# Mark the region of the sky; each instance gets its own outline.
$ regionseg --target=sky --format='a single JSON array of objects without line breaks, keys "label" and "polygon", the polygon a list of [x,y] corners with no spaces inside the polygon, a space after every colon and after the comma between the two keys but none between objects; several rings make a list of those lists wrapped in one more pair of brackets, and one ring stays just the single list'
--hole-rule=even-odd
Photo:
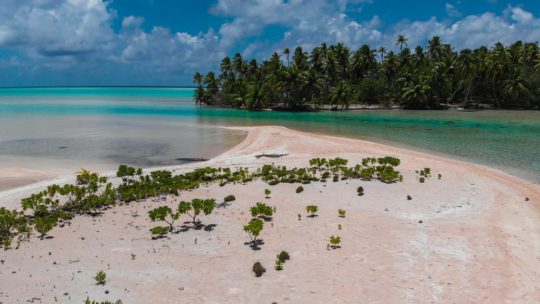
[{"label": "sky", "polygon": [[192,86],[192,76],[196,71],[205,72],[218,69],[221,57],[239,52],[246,58],[264,59],[272,53],[301,46],[307,51],[323,42],[330,44],[342,42],[354,49],[366,43],[374,47],[384,46],[396,50],[395,39],[398,34],[407,35],[409,46],[423,45],[427,39],[437,35],[457,49],[473,48],[498,42],[509,44],[518,40],[534,42],[540,41],[540,0],[534,0],[332,0],[0,0],[0,87],[31,86],[125,86],[133,85],[158,86]]}]

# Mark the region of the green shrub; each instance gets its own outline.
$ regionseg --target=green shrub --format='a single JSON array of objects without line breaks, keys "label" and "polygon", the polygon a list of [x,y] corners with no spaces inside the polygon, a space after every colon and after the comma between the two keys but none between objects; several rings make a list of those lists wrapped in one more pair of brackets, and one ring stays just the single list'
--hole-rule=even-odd
[{"label": "green shrub", "polygon": [[249,223],[243,226],[243,230],[248,234],[251,240],[252,247],[256,248],[257,246],[258,241],[258,237],[263,229],[264,225],[264,222],[260,219],[251,219]]},{"label": "green shrub", "polygon": [[229,195],[224,198],[224,202],[228,203],[227,202],[235,201],[236,199],[234,195]]},{"label": "green shrub", "polygon": [[340,236],[331,236],[329,240],[330,247],[334,249],[338,248],[340,246],[341,240]]},{"label": "green shrub", "polygon": [[277,255],[277,259],[278,259],[283,262],[288,261],[286,260],[290,260],[290,256],[287,251],[282,251]]},{"label": "green shrub", "polygon": [[105,285],[107,277],[105,272],[104,271],[100,271],[98,272],[97,272],[94,278],[96,282],[97,285]]},{"label": "green shrub", "polygon": [[338,216],[342,218],[344,218],[346,215],[346,211],[342,209],[339,209],[338,212]]},{"label": "green shrub", "polygon": [[312,217],[318,216],[316,214],[318,210],[318,206],[314,205],[309,205],[307,206],[306,207],[306,211],[311,214],[309,215]]},{"label": "green shrub", "polygon": [[122,304],[122,301],[120,300],[114,301],[116,302],[106,301],[100,301],[102,302],[91,300],[88,296],[84,303],[85,304]]},{"label": "green shrub", "polygon": [[279,271],[283,270],[283,268],[284,262],[278,258],[277,260],[276,258],[275,265],[275,270]]},{"label": "green shrub", "polygon": [[273,213],[273,208],[270,206],[266,204],[261,202],[257,202],[256,205],[250,208],[251,215],[254,217],[262,217],[266,219],[270,219],[272,217]]},{"label": "green shrub", "polygon": [[262,265],[260,262],[255,262],[253,265],[252,269],[255,274],[256,277],[261,277],[266,271],[266,270]]},{"label": "green shrub", "polygon": [[13,238],[18,236],[20,241],[21,240],[29,235],[30,229],[27,224],[23,214],[14,210],[12,211],[6,209],[3,206],[0,210],[0,247],[6,249],[10,247],[12,243]]},{"label": "green shrub", "polygon": [[42,216],[35,218],[35,227],[36,231],[40,233],[40,238],[43,239],[49,231],[53,229],[56,225],[58,221],[58,217],[55,215],[45,215],[47,216]]},{"label": "green shrub", "polygon": [[269,182],[268,180],[268,185],[273,186],[274,186],[280,183],[280,181],[278,180],[270,180]]},{"label": "green shrub", "polygon": [[358,196],[363,196],[364,194],[364,188],[361,186],[360,185],[357,189]]},{"label": "green shrub", "polygon": [[169,228],[170,227],[162,226],[158,226],[151,228],[150,231],[155,238],[160,238],[164,236],[170,231]]},{"label": "green shrub", "polygon": [[420,177],[419,180],[420,183],[424,183],[425,182],[425,178],[424,177]]},{"label": "green shrub", "polygon": [[298,186],[296,189],[296,193],[300,193],[304,191],[304,188],[302,186]]},{"label": "green shrub", "polygon": [[148,212],[149,216],[152,222],[161,221],[166,222],[169,226],[168,232],[172,232],[174,228],[174,222],[179,219],[181,213],[177,212],[173,212],[173,211],[170,207],[166,206],[162,206],[149,211]]},{"label": "green shrub", "polygon": [[196,218],[202,214],[207,215],[211,214],[216,206],[216,202],[215,199],[199,199],[195,198],[190,202],[185,201],[181,201],[178,206],[177,210],[179,214],[186,214],[192,218],[192,223],[195,225],[201,225],[200,219]]},{"label": "green shrub", "polygon": [[438,174],[438,179],[441,180],[442,178],[442,174]]},{"label": "green shrub", "polygon": [[265,196],[267,199],[270,198],[271,190],[267,189],[264,190]]}]

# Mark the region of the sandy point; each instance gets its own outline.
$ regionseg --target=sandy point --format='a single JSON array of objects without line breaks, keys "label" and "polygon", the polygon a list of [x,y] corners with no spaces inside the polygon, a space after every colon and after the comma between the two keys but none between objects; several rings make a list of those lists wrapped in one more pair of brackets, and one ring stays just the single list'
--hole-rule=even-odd
[{"label": "sandy point", "polygon": [[[343,157],[353,164],[368,156],[393,156],[401,159],[400,171],[405,179],[402,183],[386,184],[376,181],[351,180],[303,185],[304,191],[296,194],[297,184],[281,184],[271,187],[261,181],[227,186],[210,185],[172,197],[118,206],[97,217],[76,217],[69,226],[53,229],[51,239],[41,240],[34,237],[17,249],[0,252],[0,303],[82,303],[86,297],[100,301],[121,299],[125,303],[538,303],[540,296],[540,187],[502,172],[482,166],[365,141],[304,133],[276,126],[234,128],[247,131],[248,135],[239,145],[208,162],[168,168],[182,173],[198,166],[258,167],[268,163],[305,167],[312,157]],[[149,209],[163,205],[175,206],[181,200],[196,198],[215,198],[220,202],[228,194],[236,195],[236,201],[204,218],[203,223],[216,225],[213,230],[192,230],[171,235],[166,239],[152,240],[148,230],[155,225],[146,216]],[[264,243],[257,252],[244,245],[248,238],[241,228],[250,219],[249,208],[260,200],[276,208],[277,212],[261,233]],[[10,204],[45,184],[0,194],[0,201]],[[274,270],[275,257],[283,249],[292,255],[282,271]],[[330,235],[342,236],[341,249],[326,250]],[[108,280],[104,286],[96,286],[93,276],[100,270],[107,272]],[[416,170],[431,167],[432,177],[420,184]],[[268,271],[257,279],[250,268],[259,260]],[[304,208],[310,204],[319,205],[318,218],[308,218]],[[365,188],[365,196],[357,196],[357,186]],[[271,198],[265,198],[264,188],[272,189]],[[338,217],[337,209],[347,210],[344,218]],[[258,156],[262,155],[282,155],[276,158]]]}]

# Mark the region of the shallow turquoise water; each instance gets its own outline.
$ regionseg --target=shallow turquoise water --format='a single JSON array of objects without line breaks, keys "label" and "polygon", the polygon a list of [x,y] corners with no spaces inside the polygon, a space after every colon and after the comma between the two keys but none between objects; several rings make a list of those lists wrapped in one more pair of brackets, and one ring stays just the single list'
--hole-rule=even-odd
[{"label": "shallow turquoise water", "polygon": [[276,124],[302,130],[367,139],[440,154],[489,165],[536,182],[540,184],[540,112],[522,111],[493,111],[471,112],[441,111],[374,111],[299,113],[253,112],[224,109],[197,108],[191,101],[193,89],[155,88],[46,88],[42,89],[0,89],[0,166],[28,166],[29,161],[53,159],[60,160],[66,159],[78,162],[102,163],[113,166],[119,163],[126,163],[147,166],[179,163],[175,158],[186,157],[212,156],[240,140],[241,134],[205,127],[217,125],[253,125]]}]

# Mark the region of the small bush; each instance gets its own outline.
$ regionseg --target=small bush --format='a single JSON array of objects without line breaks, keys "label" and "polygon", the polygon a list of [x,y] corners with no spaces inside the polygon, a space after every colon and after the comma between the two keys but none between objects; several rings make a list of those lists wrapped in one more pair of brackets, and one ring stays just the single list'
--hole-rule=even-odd
[{"label": "small bush", "polygon": [[409,195],[407,195],[407,200],[412,200],[412,197]]},{"label": "small bush", "polygon": [[269,184],[267,185],[274,186],[280,183],[278,180],[271,180],[267,183]]},{"label": "small bush", "polygon": [[243,230],[248,234],[251,240],[252,247],[255,249],[258,245],[258,239],[257,239],[264,226],[264,222],[260,219],[252,219],[249,223],[243,226]]},{"label": "small bush", "polygon": [[525,201],[529,201],[530,200],[527,196],[525,199]]},{"label": "small bush", "polygon": [[334,175],[333,178],[333,182],[338,182],[339,180],[339,176],[338,175]]},{"label": "small bush", "polygon": [[306,207],[306,211],[311,214],[310,215],[311,217],[315,217],[318,210],[318,206],[314,205],[309,205],[307,206]]},{"label": "small bush", "polygon": [[262,265],[260,262],[255,262],[253,265],[252,269],[255,274],[256,277],[261,277],[266,271],[266,270]]},{"label": "small bush", "polygon": [[281,251],[277,256],[277,258],[283,262],[288,261],[286,260],[290,260],[290,255],[285,251]]},{"label": "small bush", "polygon": [[338,248],[341,242],[341,238],[338,236],[331,236],[329,240],[330,247],[334,249]]},{"label": "small bush", "polygon": [[363,196],[364,194],[364,188],[361,186],[360,185],[357,189],[358,196]]},{"label": "small bush", "polygon": [[155,238],[160,238],[166,235],[169,231],[169,227],[163,226],[157,226],[152,228],[151,227],[150,231]]},{"label": "small bush", "polygon": [[419,180],[420,183],[424,183],[425,182],[425,178],[424,177],[420,177]]},{"label": "small bush", "polygon": [[235,201],[236,199],[234,195],[228,195],[224,198],[224,202],[228,203],[227,202]]},{"label": "small bush", "polygon": [[97,272],[94,278],[96,282],[97,285],[105,285],[106,281],[106,273],[104,271],[100,271],[98,272]]},{"label": "small bush", "polygon": [[84,303],[85,304],[122,304],[122,301],[120,300],[115,301],[117,302],[105,301],[100,301],[102,302],[91,300],[88,296]]},{"label": "small bush", "polygon": [[442,179],[442,175],[440,174],[438,174],[438,179],[441,180]]},{"label": "small bush", "polygon": [[342,209],[339,209],[338,212],[338,216],[342,218],[344,218],[346,215],[346,211]]},{"label": "small bush", "polygon": [[250,212],[253,217],[261,217],[267,219],[271,219],[272,216],[274,211],[272,207],[266,204],[261,202],[257,202],[256,205],[250,208]]},{"label": "small bush", "polygon": [[270,198],[271,190],[267,189],[264,190],[265,196],[267,199]]},{"label": "small bush", "polygon": [[279,271],[283,270],[283,268],[284,262],[278,258],[277,260],[276,258],[275,265],[275,270]]},{"label": "small bush", "polygon": [[304,188],[301,186],[300,186],[296,188],[296,193],[300,193],[304,191]]}]

